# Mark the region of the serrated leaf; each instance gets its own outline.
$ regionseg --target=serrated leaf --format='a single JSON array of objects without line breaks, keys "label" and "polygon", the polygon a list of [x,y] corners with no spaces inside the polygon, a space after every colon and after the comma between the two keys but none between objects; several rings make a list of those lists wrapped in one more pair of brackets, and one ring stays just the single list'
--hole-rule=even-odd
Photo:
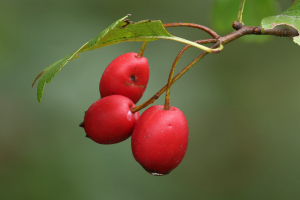
[{"label": "serrated leaf", "polygon": [[38,85],[37,92],[37,98],[40,103],[43,95],[44,88],[46,83],[50,83],[52,79],[61,69],[64,66],[72,59],[79,57],[79,53],[86,51],[95,49],[114,44],[126,41],[152,41],[157,40],[156,36],[173,37],[165,29],[160,21],[151,21],[147,20],[134,23],[123,21],[129,16],[125,16],[112,24],[97,36],[85,44],[79,49],[73,53],[68,55],[52,64],[43,70],[35,79],[32,85],[33,87],[35,83],[40,77]]},{"label": "serrated leaf", "polygon": [[[262,28],[267,29],[272,29],[277,26],[280,25],[285,25],[290,26],[296,29],[298,32],[299,34],[300,26],[300,0],[296,0],[289,9],[276,16],[273,16],[265,18],[261,21]],[[294,42],[300,45],[300,36],[297,36],[293,38]]]},{"label": "serrated leaf", "polygon": [[[214,28],[218,31],[225,32],[233,30],[231,26],[233,22],[238,20],[238,13],[241,0],[214,0],[213,9],[211,12],[212,14],[212,24]],[[250,26],[259,26],[262,18],[273,15],[279,12],[279,6],[277,1],[273,0],[246,0],[244,9],[243,14],[243,21],[245,25]],[[245,41],[249,41],[253,42],[254,41],[258,42],[266,40],[268,37],[249,36],[251,35],[241,38]]]},{"label": "serrated leaf", "polygon": [[129,41],[152,41],[160,39],[166,39],[184,43],[193,46],[210,53],[217,53],[223,49],[222,45],[218,48],[214,50],[207,47],[191,41],[181,38],[173,36],[166,31],[163,25],[160,20],[154,21],[146,20],[135,23],[124,20],[129,16],[127,15],[112,24],[98,35],[94,38],[88,42],[75,52],[69,55],[54,63],[42,71],[35,79],[32,85],[33,86],[37,80],[41,77],[41,78],[38,84],[37,94],[38,100],[40,103],[44,91],[45,83],[49,83],[52,79],[61,69],[68,61],[77,57],[79,53],[86,51],[92,50],[106,46],[122,42]]},{"label": "serrated leaf", "polygon": [[160,21],[154,21],[146,20],[135,23],[130,23],[128,24],[122,20],[121,22],[117,24],[108,31],[104,31],[102,32],[92,40],[88,42],[87,47],[84,51],[95,49],[114,44],[126,41],[153,41],[159,39],[153,37],[157,36],[161,36],[172,37],[165,29]]},{"label": "serrated leaf", "polygon": [[37,97],[39,102],[41,102],[41,100],[43,93],[45,85],[45,83],[50,83],[50,82],[52,79],[61,69],[69,60],[79,57],[78,53],[86,44],[85,45],[75,52],[66,56],[58,61],[57,61],[46,68],[36,77],[32,85],[32,87],[35,83],[37,79],[41,78],[38,84],[37,93]]}]

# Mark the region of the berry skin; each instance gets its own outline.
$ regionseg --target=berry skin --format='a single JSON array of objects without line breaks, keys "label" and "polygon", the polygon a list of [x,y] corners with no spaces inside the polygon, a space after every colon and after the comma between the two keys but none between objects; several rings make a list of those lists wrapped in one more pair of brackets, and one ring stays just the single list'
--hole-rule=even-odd
[{"label": "berry skin", "polygon": [[135,107],[134,103],[126,97],[119,95],[112,95],[98,100],[90,106],[85,114],[84,119],[83,126],[88,137],[89,137],[96,142],[102,144],[111,144],[118,143],[125,140],[131,136],[134,127],[139,117],[138,111],[134,114],[129,110],[134,107]]},{"label": "berry skin", "polygon": [[170,106],[169,110],[164,110],[164,106],[157,105],[149,108],[143,113],[135,126],[132,136],[131,141],[133,155],[137,162],[139,162],[146,171],[153,175],[159,176],[164,175],[169,173],[180,164],[186,152],[188,143],[188,126],[187,121],[183,113],[178,108]]},{"label": "berry skin", "polygon": [[146,88],[148,82],[149,76],[149,67],[147,59],[144,57],[138,57],[138,53],[134,53],[130,52],[132,53],[127,53],[120,56],[115,59],[108,65],[103,74],[101,78],[99,86],[100,94],[102,98],[111,95],[122,95],[127,97],[132,100],[135,104],[139,101],[143,94]]}]

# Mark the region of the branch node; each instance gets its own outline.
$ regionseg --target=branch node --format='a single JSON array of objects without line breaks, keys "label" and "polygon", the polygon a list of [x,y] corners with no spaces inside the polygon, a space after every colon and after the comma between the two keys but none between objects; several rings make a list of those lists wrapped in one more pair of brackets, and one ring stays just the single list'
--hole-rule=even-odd
[{"label": "branch node", "polygon": [[254,34],[259,35],[263,34],[262,33],[262,31],[261,27],[255,27],[253,30]]},{"label": "branch node", "polygon": [[236,21],[234,21],[232,25],[232,27],[236,30],[238,30],[242,28],[243,26],[244,25]]},{"label": "branch node", "polygon": [[151,98],[156,99],[160,98],[158,97],[160,96],[156,94]]}]

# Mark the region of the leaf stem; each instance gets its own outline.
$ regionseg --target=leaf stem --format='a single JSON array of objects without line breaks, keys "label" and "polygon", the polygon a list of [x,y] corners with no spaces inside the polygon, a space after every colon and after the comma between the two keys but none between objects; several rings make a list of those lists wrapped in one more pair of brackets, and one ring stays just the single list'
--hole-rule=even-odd
[{"label": "leaf stem", "polygon": [[241,0],[241,1],[238,14],[238,22],[242,24],[243,26],[244,24],[242,21],[242,17],[245,4],[245,0]]},{"label": "leaf stem", "polygon": [[143,44],[138,54],[138,58],[143,57],[143,54],[145,50],[146,46],[148,42],[149,41],[145,41],[144,43],[143,41]]},{"label": "leaf stem", "polygon": [[180,52],[177,56],[172,66],[171,70],[169,74],[167,86],[165,99],[164,110],[169,110],[170,96],[170,92],[172,81],[173,75],[177,64],[179,60],[182,55],[181,50]]}]

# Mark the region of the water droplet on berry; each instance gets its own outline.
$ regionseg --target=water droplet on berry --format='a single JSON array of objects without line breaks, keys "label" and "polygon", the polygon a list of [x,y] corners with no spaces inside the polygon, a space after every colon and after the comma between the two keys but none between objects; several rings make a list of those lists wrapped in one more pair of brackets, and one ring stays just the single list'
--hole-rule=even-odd
[{"label": "water droplet on berry", "polygon": [[144,167],[145,170],[150,174],[154,176],[161,176],[169,174],[168,173],[162,174],[164,173],[160,173],[154,170],[150,170]]},{"label": "water droplet on berry", "polygon": [[131,121],[132,116],[132,112],[129,110],[127,114],[127,117],[128,121]]},{"label": "water droplet on berry", "polygon": [[166,174],[154,173],[150,173],[154,176],[162,176]]}]

